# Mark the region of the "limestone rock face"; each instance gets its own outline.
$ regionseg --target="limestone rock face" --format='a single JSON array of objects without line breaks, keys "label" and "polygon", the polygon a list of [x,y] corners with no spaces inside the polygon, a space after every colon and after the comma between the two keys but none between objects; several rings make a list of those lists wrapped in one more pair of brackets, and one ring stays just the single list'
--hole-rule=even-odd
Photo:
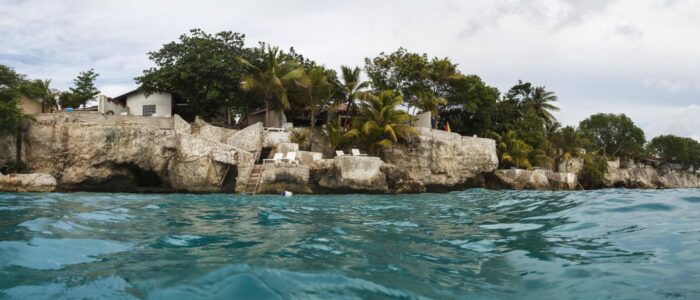
[{"label": "limestone rock face", "polygon": [[619,165],[614,162],[608,162],[608,168],[605,177],[605,185],[609,187],[646,188],[646,189],[667,188],[700,188],[700,178],[696,175],[688,172],[671,170],[667,168],[656,168],[651,166],[639,165],[633,163],[629,164],[627,168],[619,168]]},{"label": "limestone rock face", "polygon": [[[170,118],[161,118],[130,116],[107,116],[95,113],[72,112],[66,113],[37,115],[24,134],[23,144],[24,160],[30,171],[50,174],[56,178],[59,189],[67,190],[126,191],[174,191],[207,192],[220,191],[224,173],[231,164],[243,169],[253,163],[253,154],[220,142],[230,131],[212,126],[201,121],[193,127],[177,116]],[[238,180],[246,180],[248,173],[238,172]],[[199,134],[193,131],[206,132]]]},{"label": "limestone rock face", "polygon": [[659,182],[663,188],[700,188],[700,178],[696,175],[686,172],[671,171],[659,177]]},{"label": "limestone rock face", "polygon": [[121,190],[124,186],[140,182],[146,183],[148,189],[169,189],[168,169],[171,157],[175,154],[175,135],[172,118],[157,118],[126,116],[109,116],[85,112],[66,113],[37,115],[23,135],[23,157],[28,169],[34,172],[48,173],[56,178],[60,188],[71,190]]},{"label": "limestone rock face", "polygon": [[535,171],[518,169],[507,169],[503,170],[498,170],[493,173],[496,179],[497,188],[501,188],[521,190],[525,189],[542,190],[547,190],[551,188],[547,174],[547,172],[543,170],[533,170]]},{"label": "limestone rock face", "polygon": [[555,172],[547,172],[546,175],[551,189],[556,190],[576,190],[579,186],[578,187],[577,177],[574,173],[560,172],[559,173]]},{"label": "limestone rock face", "polygon": [[277,163],[273,164],[266,164],[263,169],[261,183],[259,186],[258,193],[277,194],[281,193],[285,191],[290,191],[297,194],[308,194],[312,193],[309,183],[310,173],[310,168],[306,165],[285,163]]},{"label": "limestone rock face", "polygon": [[262,149],[264,140],[263,124],[260,122],[257,123],[234,133],[227,141],[226,143],[239,149],[253,153]]},{"label": "limestone rock face", "polygon": [[198,117],[197,117],[194,123],[191,133],[197,134],[200,137],[215,141],[222,143],[227,143],[228,140],[234,136],[237,132],[236,130],[213,126],[207,123]]},{"label": "limestone rock face", "polygon": [[17,159],[15,157],[16,153],[16,140],[14,136],[0,136],[0,166],[4,165],[9,162]]},{"label": "limestone rock face", "polygon": [[366,157],[342,156],[331,159],[326,159],[314,162],[311,166],[311,182],[317,182],[318,187],[327,191],[336,193],[351,192],[385,193],[389,191],[385,174],[381,172],[382,160],[377,157]]},{"label": "limestone rock face", "polygon": [[264,132],[264,141],[263,143],[265,147],[274,147],[279,144],[284,143],[290,143],[290,138],[291,132],[287,131],[266,131],[268,132]]},{"label": "limestone rock face", "polygon": [[480,178],[484,175],[492,172],[497,168],[498,164],[495,141],[490,139],[471,137],[464,137],[459,134],[425,128],[419,128],[420,134],[416,141],[406,147],[396,147],[383,152],[383,156],[386,163],[393,164],[398,168],[407,171],[412,179],[421,183],[429,190],[453,190],[471,186],[480,185]]},{"label": "limestone rock face", "polygon": [[43,173],[20,174],[2,175],[0,172],[0,192],[49,192],[54,191],[57,185],[57,182],[55,178],[49,174]]},{"label": "limestone rock face", "polygon": [[584,161],[582,158],[572,158],[565,160],[560,163],[559,164],[557,168],[558,172],[566,172],[575,174],[578,176],[583,167]]}]

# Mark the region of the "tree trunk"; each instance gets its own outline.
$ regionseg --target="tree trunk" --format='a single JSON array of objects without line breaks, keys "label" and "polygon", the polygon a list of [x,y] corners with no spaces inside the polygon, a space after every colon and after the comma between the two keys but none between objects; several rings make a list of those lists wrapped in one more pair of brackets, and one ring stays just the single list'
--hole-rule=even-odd
[{"label": "tree trunk", "polygon": [[226,111],[227,123],[230,128],[231,125],[231,115],[230,108],[227,104]]},{"label": "tree trunk", "polygon": [[18,162],[22,161],[22,129],[19,129],[16,134],[15,136],[16,138],[16,143],[15,147],[16,153],[15,161]]},{"label": "tree trunk", "polygon": [[265,103],[265,126],[263,127],[269,127],[269,100],[266,100]]}]

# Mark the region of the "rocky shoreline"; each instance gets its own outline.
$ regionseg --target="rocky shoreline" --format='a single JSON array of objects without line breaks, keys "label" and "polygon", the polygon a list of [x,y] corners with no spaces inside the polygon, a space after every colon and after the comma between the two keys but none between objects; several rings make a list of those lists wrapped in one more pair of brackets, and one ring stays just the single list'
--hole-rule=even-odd
[{"label": "rocky shoreline", "polygon": [[[317,147],[316,152],[298,151],[298,145],[289,142],[289,132],[266,132],[260,123],[240,130],[217,127],[198,120],[190,124],[178,117],[160,118],[74,113],[39,114],[24,131],[22,141],[22,158],[31,174],[0,175],[0,191],[20,192],[73,191],[138,192],[240,193],[245,191],[253,167],[262,154],[270,151],[299,153],[298,164],[280,162],[263,165],[257,192],[275,194],[284,191],[307,194],[444,192],[475,187],[499,189],[574,190],[581,188],[575,177],[581,166],[574,161],[559,167],[571,172],[555,172],[543,170],[497,170],[498,162],[495,141],[486,138],[464,137],[458,134],[421,128],[420,135],[408,145],[385,150],[380,157],[354,156],[334,156],[330,150]],[[694,174],[634,165],[624,169],[609,163],[605,186],[643,188],[700,188],[700,179]],[[0,161],[13,159],[11,152],[3,150]],[[14,150],[13,139],[6,139],[5,148]]]}]

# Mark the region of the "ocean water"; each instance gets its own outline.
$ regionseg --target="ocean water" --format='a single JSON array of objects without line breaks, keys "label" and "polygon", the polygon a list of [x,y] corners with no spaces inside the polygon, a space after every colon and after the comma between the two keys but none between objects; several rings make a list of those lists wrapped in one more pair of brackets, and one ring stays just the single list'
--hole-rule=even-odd
[{"label": "ocean water", "polygon": [[476,189],[446,194],[310,196],[241,196],[227,195],[58,193],[44,194],[0,194],[0,299],[451,299],[650,299],[673,298],[700,299],[700,190],[605,190],[578,192],[492,191]]}]

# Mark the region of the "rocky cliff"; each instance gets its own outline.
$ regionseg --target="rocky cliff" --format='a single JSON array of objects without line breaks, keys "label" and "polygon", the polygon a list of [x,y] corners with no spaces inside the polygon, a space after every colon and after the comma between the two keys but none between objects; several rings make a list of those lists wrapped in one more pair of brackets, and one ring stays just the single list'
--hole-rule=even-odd
[{"label": "rocky cliff", "polygon": [[639,188],[654,189],[693,188],[700,188],[700,176],[684,171],[671,170],[667,167],[655,167],[632,163],[628,163],[625,168],[620,168],[618,162],[609,162],[607,172],[605,176],[605,185],[608,187],[616,187]]},{"label": "rocky cliff", "polygon": [[[36,115],[36,120],[29,125],[23,136],[23,157],[28,169],[33,172],[47,173],[56,178],[60,190],[131,191],[170,191],[213,192],[220,191],[223,174],[230,165],[252,164],[253,154],[210,138],[211,130],[204,129],[205,134],[194,133],[191,126],[178,117],[168,118],[158,118],[127,116],[108,116],[92,113],[68,113]],[[199,124],[199,131],[206,124]]]},{"label": "rocky cliff", "polygon": [[483,176],[496,170],[498,163],[495,141],[491,139],[462,136],[458,134],[424,128],[420,128],[420,135],[415,141],[404,147],[398,147],[384,151],[384,161],[395,166],[400,170],[407,172],[410,179],[424,185],[428,191],[436,191],[453,190],[476,186],[483,186]]}]

